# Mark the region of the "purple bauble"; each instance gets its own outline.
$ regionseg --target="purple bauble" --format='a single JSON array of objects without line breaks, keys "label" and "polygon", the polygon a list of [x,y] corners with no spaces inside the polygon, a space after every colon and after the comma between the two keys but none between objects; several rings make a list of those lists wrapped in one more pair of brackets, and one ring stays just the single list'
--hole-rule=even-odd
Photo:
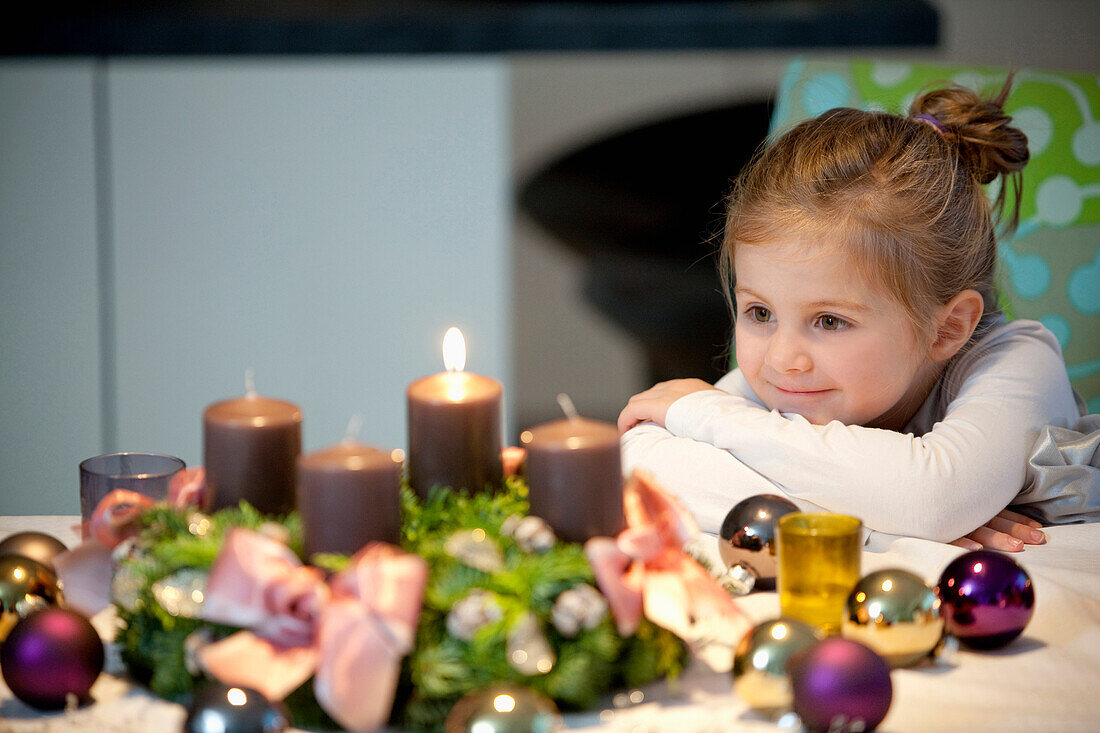
[{"label": "purple bauble", "polygon": [[817,643],[792,657],[789,668],[793,698],[793,708],[809,731],[873,730],[885,717],[892,702],[892,684],[889,667],[885,660],[864,644],[840,637],[830,637]]},{"label": "purple bauble", "polygon": [[1034,590],[1030,577],[1015,561],[1006,555],[991,550],[979,550],[965,553],[954,560],[945,568],[934,591],[941,601],[941,614],[944,619],[946,631],[968,646],[978,649],[993,649],[1006,645],[1021,634],[1033,615],[1035,599]]},{"label": "purple bauble", "polygon": [[88,692],[104,667],[104,646],[98,634],[86,617],[69,609],[52,607],[33,612],[14,625],[0,649],[0,671],[13,694],[28,705],[41,709],[59,709],[65,707],[68,695],[75,695],[78,700],[86,700]]}]

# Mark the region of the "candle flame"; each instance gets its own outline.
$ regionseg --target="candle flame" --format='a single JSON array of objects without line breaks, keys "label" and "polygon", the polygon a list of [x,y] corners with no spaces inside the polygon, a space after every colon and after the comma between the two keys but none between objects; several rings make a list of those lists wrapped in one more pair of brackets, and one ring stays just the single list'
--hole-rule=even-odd
[{"label": "candle flame", "polygon": [[464,371],[466,357],[466,347],[462,332],[457,327],[450,327],[444,337],[442,346],[444,365],[448,372]]}]

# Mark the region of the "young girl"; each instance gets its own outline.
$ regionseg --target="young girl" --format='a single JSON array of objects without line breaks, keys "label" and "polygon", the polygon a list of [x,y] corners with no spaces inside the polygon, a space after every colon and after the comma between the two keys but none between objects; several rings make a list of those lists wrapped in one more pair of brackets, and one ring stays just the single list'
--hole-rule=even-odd
[{"label": "young girl", "polygon": [[[926,93],[913,103],[909,117],[839,108],[800,124],[767,146],[739,177],[730,196],[721,263],[735,300],[735,369],[713,386],[695,379],[664,382],[631,398],[619,417],[625,470],[644,466],[685,501],[707,531],[716,532],[727,511],[740,499],[759,493],[784,493],[804,510],[840,512],[860,517],[867,528],[887,533],[1010,550],[1044,541],[1037,522],[1004,510],[1023,486],[1027,453],[1043,425],[1074,425],[1083,411],[1069,383],[1058,342],[1039,322],[1005,319],[995,294],[996,231],[1010,186],[1014,197],[1008,231],[1015,225],[1021,171],[1028,158],[1027,139],[1003,112],[1012,77],[994,100],[985,100],[955,86]],[[981,185],[999,179],[1001,192],[992,207]]]}]

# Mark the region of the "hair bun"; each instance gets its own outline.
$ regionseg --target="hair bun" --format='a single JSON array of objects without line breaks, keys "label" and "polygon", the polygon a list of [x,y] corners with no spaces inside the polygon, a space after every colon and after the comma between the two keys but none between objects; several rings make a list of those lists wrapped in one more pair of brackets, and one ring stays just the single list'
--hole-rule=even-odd
[{"label": "hair bun", "polygon": [[974,91],[955,85],[936,89],[919,96],[910,107],[910,115],[932,115],[939,123],[944,138],[956,145],[960,160],[981,184],[989,183],[1001,175],[1007,175],[1020,172],[1029,159],[1026,135],[1019,129],[1010,125],[1012,118],[1004,112],[1003,106],[1011,88],[1013,77],[1011,73],[1000,91],[993,99],[983,99]]}]

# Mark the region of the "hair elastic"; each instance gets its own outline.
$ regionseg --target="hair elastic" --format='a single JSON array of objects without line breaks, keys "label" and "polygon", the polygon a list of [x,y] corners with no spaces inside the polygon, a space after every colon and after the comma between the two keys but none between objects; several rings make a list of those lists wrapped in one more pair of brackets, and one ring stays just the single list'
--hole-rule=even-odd
[{"label": "hair elastic", "polygon": [[943,134],[947,132],[946,128],[940,122],[937,118],[932,115],[926,114],[913,115],[912,119],[919,120],[928,124],[934,127],[938,133]]}]

